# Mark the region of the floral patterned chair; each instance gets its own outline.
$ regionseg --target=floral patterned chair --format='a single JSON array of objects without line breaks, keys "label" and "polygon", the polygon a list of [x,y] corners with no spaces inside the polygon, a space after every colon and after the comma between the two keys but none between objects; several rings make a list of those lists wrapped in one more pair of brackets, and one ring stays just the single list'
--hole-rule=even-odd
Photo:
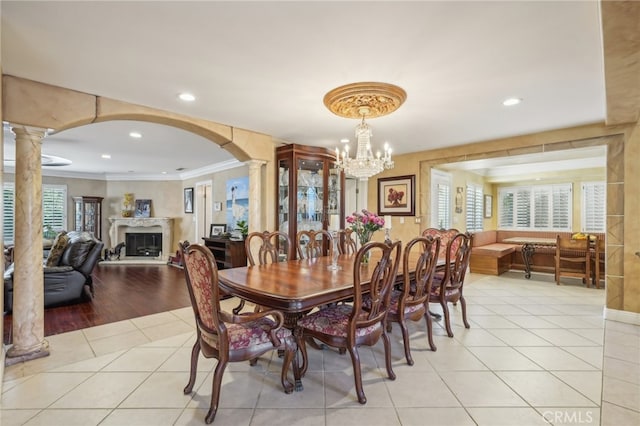
[{"label": "floral patterned chair", "polygon": [[[377,343],[381,336],[384,344],[387,374],[391,380],[395,380],[395,374],[392,369],[390,341],[385,328],[384,323],[390,304],[392,287],[396,277],[400,259],[401,242],[389,244],[372,242],[365,244],[357,253],[354,261],[353,278],[353,303],[326,306],[299,319],[297,323],[296,338],[300,349],[303,353],[302,376],[308,367],[305,341],[309,336],[332,347],[346,349],[350,354],[354,372],[354,377],[358,401],[363,405],[367,401],[363,390],[360,360],[357,347],[363,345],[371,346]],[[369,282],[370,305],[368,310],[363,309],[363,286]],[[363,257],[373,253],[372,259],[381,259],[376,263],[362,264]]]},{"label": "floral patterned chair", "polygon": [[216,358],[218,362],[214,370],[210,408],[205,418],[206,423],[211,423],[215,419],[219,401],[223,374],[229,362],[234,362],[252,360],[271,350],[284,350],[281,380],[285,393],[291,393],[295,386],[287,379],[289,367],[293,365],[293,373],[298,389],[301,389],[300,373],[295,355],[297,346],[290,330],[283,328],[284,318],[281,312],[273,310],[237,315],[222,311],[220,304],[220,293],[218,285],[218,273],[215,260],[209,249],[197,244],[180,243],[184,261],[185,278],[196,322],[196,340],[192,349],[189,381],[184,390],[185,395],[191,393],[196,380],[198,358],[201,352],[207,358]]},{"label": "floral patterned chair", "polygon": [[434,274],[431,288],[430,303],[439,303],[443,311],[447,333],[450,338],[454,336],[452,329],[448,307],[448,303],[456,304],[460,300],[463,321],[466,328],[470,328],[466,315],[466,302],[463,295],[463,287],[464,281],[469,264],[472,245],[472,235],[468,233],[459,233],[448,242],[445,251],[445,265],[440,272]]}]

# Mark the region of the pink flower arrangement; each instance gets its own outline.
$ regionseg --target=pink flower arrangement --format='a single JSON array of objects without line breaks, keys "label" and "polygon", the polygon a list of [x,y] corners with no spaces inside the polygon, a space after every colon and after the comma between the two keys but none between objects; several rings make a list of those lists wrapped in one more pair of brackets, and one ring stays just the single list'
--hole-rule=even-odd
[{"label": "pink flower arrangement", "polygon": [[383,218],[365,209],[363,209],[361,213],[355,212],[353,214],[346,217],[346,221],[350,228],[356,233],[361,244],[362,245],[369,242],[374,232],[380,229],[384,226],[385,222]]}]

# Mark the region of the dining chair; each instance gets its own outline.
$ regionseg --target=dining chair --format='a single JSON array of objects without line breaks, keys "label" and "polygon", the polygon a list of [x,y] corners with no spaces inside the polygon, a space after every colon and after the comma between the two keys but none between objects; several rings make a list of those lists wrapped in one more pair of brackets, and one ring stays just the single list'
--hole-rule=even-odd
[{"label": "dining chair", "polygon": [[595,235],[595,240],[592,241],[593,246],[594,250],[594,254],[592,260],[592,266],[593,284],[598,290],[600,287],[600,280],[605,278],[603,275],[601,278],[601,272],[605,271],[606,244],[606,240]]},{"label": "dining chair", "polygon": [[[430,291],[438,259],[440,247],[440,238],[418,237],[411,240],[406,246],[402,257],[403,267],[403,283],[401,288],[392,290],[390,306],[386,321],[388,332],[393,322],[398,323],[402,331],[406,361],[408,365],[413,365],[414,361],[411,356],[409,335],[406,320],[419,321],[424,318],[426,322],[428,342],[431,350],[436,352],[437,348],[433,342],[432,319],[428,311]],[[410,258],[415,257],[414,252],[420,253],[418,257],[412,262]]]},{"label": "dining chair", "polygon": [[430,303],[439,303],[442,308],[447,333],[450,338],[454,336],[451,325],[451,321],[448,306],[449,302],[455,305],[460,302],[464,326],[468,329],[470,326],[467,320],[466,309],[466,301],[463,295],[463,289],[464,281],[469,264],[473,238],[471,234],[467,233],[459,233],[449,240],[445,249],[445,263],[441,270],[435,273],[432,282],[430,294]]},{"label": "dining chair", "polygon": [[[427,228],[423,230],[421,235],[424,237],[430,236],[433,238],[440,238],[441,242],[440,247],[443,249],[448,248],[454,252],[455,252],[457,248],[456,245],[449,245],[449,242],[454,239],[455,236],[461,232],[455,228],[444,229],[432,228]],[[439,255],[444,258],[445,254],[442,250]]]},{"label": "dining chair", "polygon": [[[363,390],[360,360],[357,347],[362,345],[373,346],[382,338],[384,344],[386,368],[389,379],[394,380],[396,376],[392,369],[390,341],[386,331],[384,322],[390,305],[392,286],[395,281],[400,259],[401,241],[390,244],[379,242],[369,242],[362,247],[355,256],[353,270],[353,303],[329,305],[307,315],[298,320],[295,335],[300,350],[303,354],[303,363],[300,374],[304,375],[308,366],[305,338],[312,337],[333,348],[344,348],[349,352],[353,366],[356,391],[359,403],[365,404],[367,400]],[[365,292],[369,293],[371,301],[368,310],[363,309],[363,296]],[[369,264],[362,263],[368,254],[379,261],[372,260]]]},{"label": "dining chair", "polygon": [[351,229],[338,230],[338,249],[340,254],[356,254],[357,250],[356,242],[353,236],[354,231]]},{"label": "dining chair", "polygon": [[[257,264],[263,265],[292,259],[293,252],[291,241],[287,233],[280,231],[275,231],[271,232],[266,230],[263,232],[255,232],[249,233],[245,239],[245,251],[249,265],[254,266]],[[239,305],[232,310],[234,314],[238,314],[245,306],[245,300],[240,300]],[[256,306],[255,311],[261,310],[260,306]]]},{"label": "dining chair", "polygon": [[181,243],[181,250],[183,254],[185,278],[195,318],[196,328],[196,339],[191,354],[189,382],[184,389],[184,394],[190,394],[196,381],[197,365],[200,353],[206,358],[216,358],[218,362],[214,371],[210,407],[205,418],[206,423],[212,423],[217,413],[223,375],[228,363],[252,360],[271,350],[282,350],[284,354],[281,376],[281,382],[285,393],[291,393],[295,388],[288,378],[288,370],[291,365],[296,385],[301,390],[300,373],[296,357],[297,345],[290,330],[283,327],[284,317],[281,312],[273,310],[237,315],[223,311],[220,305],[220,294],[216,262],[210,250],[204,246],[196,244]]},{"label": "dining chair", "polygon": [[288,234],[281,231],[265,232],[255,232],[249,233],[245,239],[245,249],[250,266],[256,265],[256,259],[254,256],[254,252],[257,247],[257,263],[261,265],[271,263],[293,259],[293,248]]},{"label": "dining chair", "polygon": [[588,234],[585,239],[574,239],[569,236],[563,236],[559,234],[556,237],[556,245],[554,258],[555,264],[555,276],[556,284],[560,286],[560,278],[563,276],[581,278],[583,283],[588,287],[590,286],[591,276],[590,241]]},{"label": "dining chair", "polygon": [[329,231],[323,229],[318,231],[310,230],[305,230],[297,232],[296,239],[296,244],[298,256],[299,259],[306,259],[319,257],[325,255],[325,248],[328,248],[327,253],[330,257],[333,253],[333,237]]}]

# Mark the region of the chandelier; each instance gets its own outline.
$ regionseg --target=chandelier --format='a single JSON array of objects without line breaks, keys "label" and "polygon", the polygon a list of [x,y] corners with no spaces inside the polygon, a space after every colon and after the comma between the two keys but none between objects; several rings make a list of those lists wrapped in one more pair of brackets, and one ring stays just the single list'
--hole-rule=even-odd
[{"label": "chandelier", "polygon": [[344,171],[347,176],[365,180],[372,176],[381,172],[385,169],[390,169],[394,167],[394,163],[391,158],[391,149],[385,142],[383,155],[379,150],[374,157],[371,145],[372,133],[364,118],[373,118],[388,114],[400,107],[406,98],[406,92],[398,86],[385,83],[369,82],[363,83],[354,83],[339,87],[326,94],[324,98],[324,104],[331,111],[337,115],[348,118],[360,118],[361,122],[357,125],[355,134],[357,141],[356,153],[354,158],[350,157],[348,144],[342,152],[336,147],[336,166]]}]

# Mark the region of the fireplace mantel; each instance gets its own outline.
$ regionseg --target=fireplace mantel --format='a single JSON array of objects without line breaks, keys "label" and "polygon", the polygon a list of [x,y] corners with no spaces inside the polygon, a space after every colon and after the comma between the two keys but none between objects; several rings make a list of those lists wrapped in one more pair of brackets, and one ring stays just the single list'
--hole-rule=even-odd
[{"label": "fireplace mantel", "polygon": [[119,243],[124,241],[124,234],[127,232],[157,232],[160,227],[162,234],[162,253],[161,260],[167,260],[172,250],[172,240],[173,218],[167,217],[132,218],[114,217],[109,217],[110,227],[109,235],[112,248]]}]

